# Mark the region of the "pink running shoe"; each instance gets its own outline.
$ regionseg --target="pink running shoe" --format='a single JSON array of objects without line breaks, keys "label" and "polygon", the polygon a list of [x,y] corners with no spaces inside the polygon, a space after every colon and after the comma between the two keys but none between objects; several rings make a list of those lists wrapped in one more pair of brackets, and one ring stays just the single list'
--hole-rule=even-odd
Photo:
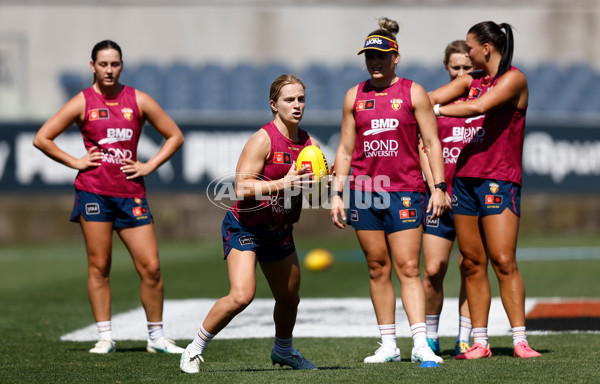
[{"label": "pink running shoe", "polygon": [[514,350],[514,357],[527,358],[541,357],[541,354],[531,349],[527,341],[523,340],[515,345]]},{"label": "pink running shoe", "polygon": [[474,343],[472,347],[465,352],[459,355],[455,356],[455,359],[461,360],[464,359],[469,360],[467,359],[472,359],[487,358],[492,357],[492,354],[489,343],[487,348],[479,343]]}]

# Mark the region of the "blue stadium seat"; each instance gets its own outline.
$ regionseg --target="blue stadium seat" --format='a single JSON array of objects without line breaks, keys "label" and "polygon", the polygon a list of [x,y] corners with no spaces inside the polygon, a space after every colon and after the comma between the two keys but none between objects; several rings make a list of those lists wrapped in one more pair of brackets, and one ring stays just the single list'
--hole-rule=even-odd
[{"label": "blue stadium seat", "polygon": [[417,83],[424,87],[427,92],[431,91],[448,81],[447,74],[445,79],[439,85],[439,74],[438,69],[430,69],[429,67],[419,64],[404,65],[400,64],[397,70],[397,73],[400,77],[404,77]]},{"label": "blue stadium seat", "polygon": [[189,64],[181,62],[176,62],[165,69],[164,94],[164,101],[163,108],[167,110],[189,110],[194,108],[194,103],[195,93],[193,78],[194,78],[193,71]]},{"label": "blue stadium seat", "polygon": [[86,88],[92,85],[92,76],[89,74],[87,75],[88,83],[85,83],[83,76],[81,74],[72,72],[67,72],[60,75],[59,81],[65,93],[65,96],[67,100],[73,97],[85,88]]},{"label": "blue stadium seat", "polygon": [[193,80],[195,97],[193,101],[193,108],[200,111],[215,111],[225,110],[227,102],[225,89],[226,87],[226,74],[224,68],[217,64],[210,63],[194,69],[194,76]]},{"label": "blue stadium seat", "polygon": [[311,110],[329,110],[334,109],[337,105],[329,91],[331,88],[333,80],[333,75],[328,66],[321,64],[311,64],[301,72],[301,77],[306,87],[306,91],[307,105],[309,105]]},{"label": "blue stadium seat", "polygon": [[345,95],[350,88],[370,78],[369,74],[364,65],[346,64],[334,70],[335,75],[333,79],[331,88],[329,92],[331,96],[331,102],[329,103],[330,109],[337,110],[341,112]]},{"label": "blue stadium seat", "polygon": [[564,71],[553,63],[543,63],[527,72],[529,89],[529,111],[544,112],[556,111],[560,109],[559,104],[560,104],[557,95],[562,84],[564,84]]},{"label": "blue stadium seat", "polygon": [[593,86],[596,77],[597,77],[592,68],[586,63],[574,63],[566,69],[566,81],[564,84],[564,88],[560,90],[563,95],[563,109],[566,111],[573,111],[577,110],[581,104],[586,102],[586,99],[590,98],[596,90]]},{"label": "blue stadium seat", "polygon": [[135,88],[148,94],[157,101],[160,105],[164,105],[165,101],[164,92],[164,73],[156,64],[149,62],[141,63],[137,68],[129,68],[127,71],[127,80],[132,83],[128,84]]},{"label": "blue stadium seat", "polygon": [[264,109],[264,97],[260,97],[265,94],[265,90],[258,89],[260,81],[258,71],[256,67],[248,64],[240,64],[229,69],[226,78],[227,85],[226,89],[228,110],[257,110],[261,105]]}]

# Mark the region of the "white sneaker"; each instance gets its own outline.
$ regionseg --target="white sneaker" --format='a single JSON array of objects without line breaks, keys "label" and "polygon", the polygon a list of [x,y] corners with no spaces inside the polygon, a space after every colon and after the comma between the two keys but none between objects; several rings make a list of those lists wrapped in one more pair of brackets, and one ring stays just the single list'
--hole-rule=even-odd
[{"label": "white sneaker", "polygon": [[436,356],[429,346],[421,346],[419,347],[413,347],[411,357],[411,362],[417,362],[432,361],[438,363],[443,363],[443,358]]},{"label": "white sneaker", "polygon": [[184,350],[184,349],[176,345],[175,342],[162,336],[157,340],[153,342],[148,339],[147,342],[147,351],[151,353],[160,353],[177,354],[181,354]]},{"label": "white sneaker", "polygon": [[115,352],[115,345],[116,345],[114,341],[110,339],[102,338],[95,344],[94,348],[90,349],[88,353],[101,354],[107,354],[113,352]]},{"label": "white sneaker", "polygon": [[401,361],[401,357],[399,348],[395,348],[395,350],[384,349],[383,346],[376,350],[374,355],[366,357],[363,361],[366,363],[380,363],[399,362]]},{"label": "white sneaker", "polygon": [[181,372],[192,374],[199,373],[200,369],[200,363],[204,361],[200,351],[189,348],[193,344],[189,344],[181,355],[180,362],[180,368]]}]

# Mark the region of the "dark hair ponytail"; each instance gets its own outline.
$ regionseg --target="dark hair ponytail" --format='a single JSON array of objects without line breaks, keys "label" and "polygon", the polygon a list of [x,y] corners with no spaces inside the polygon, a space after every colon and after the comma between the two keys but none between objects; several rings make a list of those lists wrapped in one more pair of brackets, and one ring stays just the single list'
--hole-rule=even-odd
[{"label": "dark hair ponytail", "polygon": [[501,76],[509,70],[512,64],[512,59],[514,47],[513,33],[511,25],[506,23],[497,24],[488,20],[475,25],[469,29],[468,34],[473,34],[478,42],[482,44],[488,43],[494,46],[501,54],[501,58],[498,70],[494,78],[495,79]]}]

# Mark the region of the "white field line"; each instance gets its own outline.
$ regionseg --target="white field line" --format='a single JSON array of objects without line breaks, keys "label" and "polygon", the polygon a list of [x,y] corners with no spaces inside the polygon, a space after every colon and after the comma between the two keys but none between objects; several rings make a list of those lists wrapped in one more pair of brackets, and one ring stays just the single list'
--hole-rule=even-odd
[{"label": "white field line", "polygon": [[[373,308],[369,298],[341,298],[313,299],[301,299],[293,337],[367,337],[380,338]],[[165,334],[168,338],[179,340],[191,340],[197,332],[204,318],[217,299],[165,300],[164,311]],[[274,300],[270,299],[255,299],[246,310],[237,316],[217,337],[223,339],[252,338],[269,338],[274,336],[274,328],[272,315]],[[140,307],[133,310],[113,316],[112,323],[113,336],[115,340],[144,340],[148,337],[144,310]],[[458,298],[446,298],[440,318],[439,332],[440,336],[456,336],[458,329]],[[493,297],[489,317],[488,332],[490,336],[511,335],[510,325],[500,299]],[[96,325],[93,323],[88,326],[63,335],[60,340],[69,341],[94,341],[98,338]],[[411,337],[409,324],[400,300],[398,300],[396,311],[397,337]],[[526,313],[533,308],[539,299],[529,297],[526,301]]]}]

